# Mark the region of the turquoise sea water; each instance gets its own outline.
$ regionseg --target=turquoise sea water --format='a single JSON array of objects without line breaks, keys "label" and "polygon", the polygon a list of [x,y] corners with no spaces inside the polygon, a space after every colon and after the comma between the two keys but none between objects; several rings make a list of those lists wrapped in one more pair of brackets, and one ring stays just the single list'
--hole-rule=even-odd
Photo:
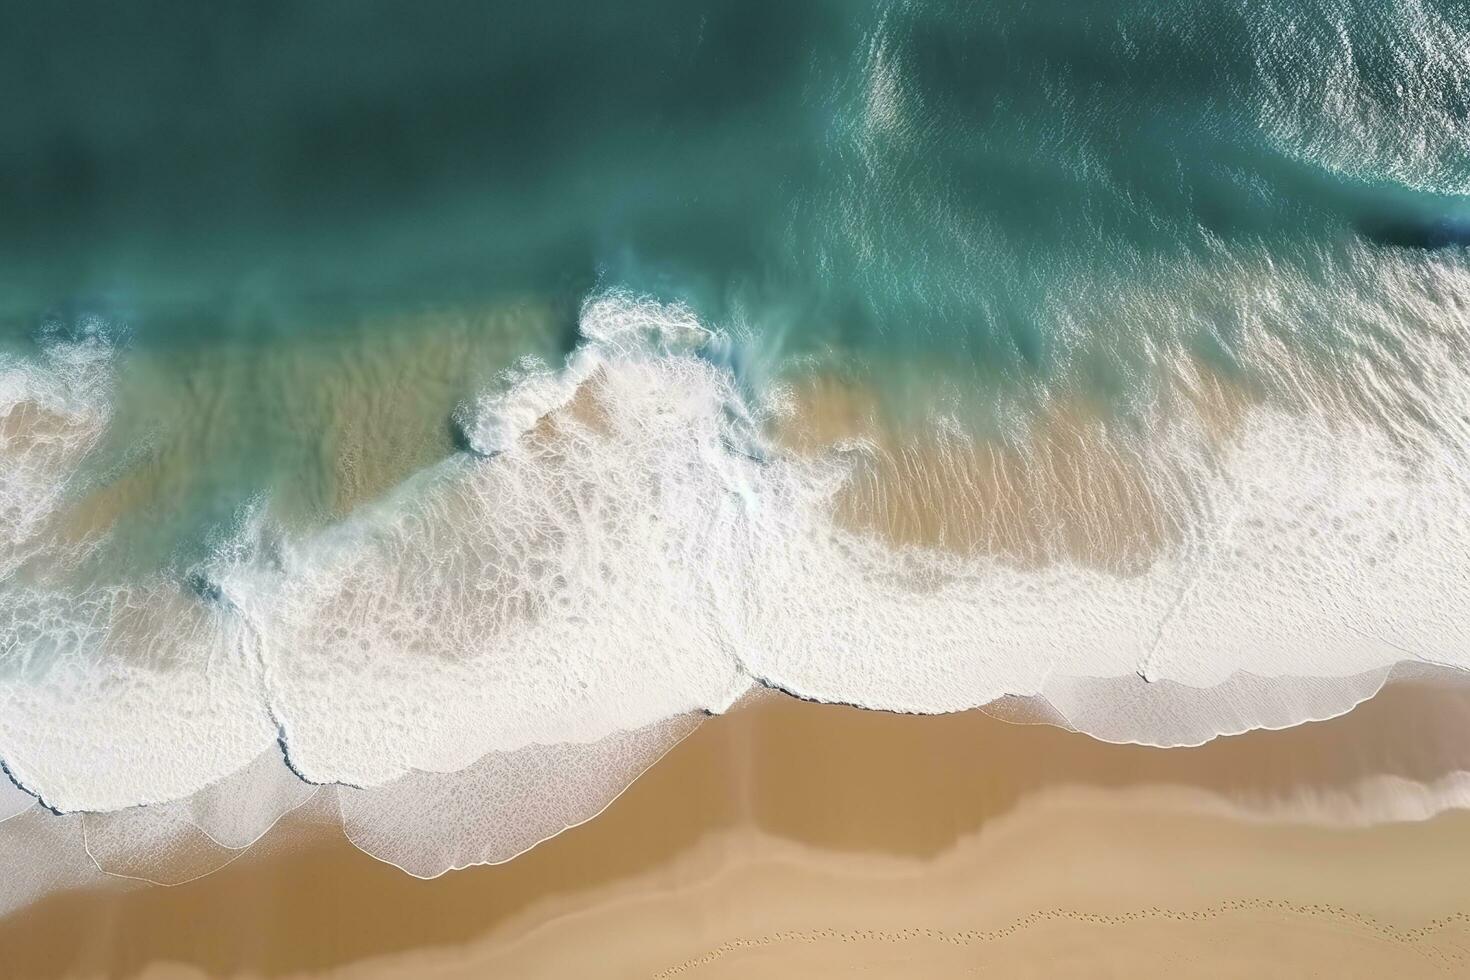
[{"label": "turquoise sea water", "polygon": [[[1463,54],[1448,46],[1470,29],[1464,6],[1451,3],[1151,3],[830,3],[446,4],[429,12],[395,4],[260,4],[223,13],[181,3],[101,11],[57,5],[12,16],[0,77],[9,105],[0,122],[0,311],[9,345],[98,316],[125,342],[140,385],[125,389],[113,456],[167,441],[171,420],[203,385],[219,418],[195,437],[178,506],[211,522],[266,490],[321,512],[331,400],[299,395],[316,370],[436,343],[439,318],[527,304],[542,312],[476,346],[476,362],[405,402],[436,421],[521,353],[559,356],[574,342],[576,308],[591,289],[612,286],[683,302],[741,339],[742,361],[759,380],[803,365],[885,385],[897,413],[941,379],[984,407],[1020,394],[1077,389],[1119,407],[1148,387],[1160,343],[1194,353],[1225,371],[1242,369],[1231,310],[1204,308],[1150,331],[1106,320],[1121,295],[1177,290],[1186,266],[1240,253],[1319,277],[1343,243],[1370,236],[1429,240],[1437,221],[1461,214],[1470,181]],[[1312,331],[1350,334],[1355,326],[1326,315]]]},{"label": "turquoise sea water", "polygon": [[[548,3],[14,5],[0,47],[0,760],[73,809],[183,796],[281,742],[300,772],[361,785],[535,742],[585,741],[699,708],[718,710],[756,678],[825,699],[912,710],[953,710],[1075,676],[1211,685],[1235,674],[1360,678],[1403,658],[1449,662],[1467,647],[1457,533],[1470,511],[1465,369],[1470,345],[1470,6],[1451,0],[948,2],[697,0],[603,4]],[[984,554],[935,554],[858,534],[831,515],[849,472],[910,482],[872,506],[879,528],[904,492],[948,520],[990,521],[1105,555],[1133,516],[1171,509],[1142,560],[1023,570]],[[835,444],[797,459],[766,431],[820,423],[779,413],[813,379],[838,382],[893,444]],[[1331,713],[1356,689],[1258,717],[1248,710],[1125,716],[1169,744]],[[1194,427],[1204,379],[1221,382],[1230,454]],[[1079,449],[1039,452],[1049,425],[1079,418],[1108,428]]]}]

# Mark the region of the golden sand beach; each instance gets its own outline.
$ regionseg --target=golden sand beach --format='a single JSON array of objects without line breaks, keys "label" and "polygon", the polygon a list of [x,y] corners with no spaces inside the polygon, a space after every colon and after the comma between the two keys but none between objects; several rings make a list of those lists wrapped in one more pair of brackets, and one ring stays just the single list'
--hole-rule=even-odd
[{"label": "golden sand beach", "polygon": [[201,880],[177,887],[55,895],[0,922],[6,977],[517,977],[1422,976],[1457,976],[1470,969],[1470,889],[1454,856],[1470,845],[1470,814],[1454,810],[1423,821],[1333,828],[1291,818],[1302,799],[1328,799],[1387,767],[1426,781],[1439,775],[1374,750],[1386,726],[1444,714],[1446,693],[1399,684],[1342,719],[1171,750],[1109,745],[1050,727],[1006,724],[978,711],[931,717],[892,715],[771,696],[705,723],[598,817],[509,862],[420,881],[357,851],[335,830],[303,818],[276,830],[259,851]]}]

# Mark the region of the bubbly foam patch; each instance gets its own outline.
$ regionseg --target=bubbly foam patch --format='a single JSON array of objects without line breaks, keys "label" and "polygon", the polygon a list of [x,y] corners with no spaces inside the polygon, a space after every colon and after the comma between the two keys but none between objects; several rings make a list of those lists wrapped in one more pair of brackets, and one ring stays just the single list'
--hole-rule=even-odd
[{"label": "bubbly foam patch", "polygon": [[0,593],[0,629],[9,641],[9,651],[0,667],[0,741],[6,766],[15,780],[62,810],[104,810],[176,799],[246,765],[274,740],[276,733],[262,699],[258,669],[248,660],[243,626],[224,611],[202,603],[176,582],[157,582],[68,590],[12,589]]}]

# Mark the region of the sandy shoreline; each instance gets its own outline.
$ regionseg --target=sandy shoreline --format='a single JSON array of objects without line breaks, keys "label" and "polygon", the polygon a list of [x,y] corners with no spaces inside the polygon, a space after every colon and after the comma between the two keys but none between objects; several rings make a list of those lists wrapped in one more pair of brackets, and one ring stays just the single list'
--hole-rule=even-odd
[{"label": "sandy shoreline", "polygon": [[272,835],[267,847],[202,880],[173,888],[57,894],[0,922],[7,977],[113,976],[848,976],[863,968],[878,976],[1067,975],[1245,975],[1436,976],[1470,969],[1470,890],[1454,857],[1470,846],[1470,813],[1456,810],[1425,821],[1339,829],[1231,815],[1238,805],[1266,815],[1310,799],[1327,801],[1372,773],[1438,779],[1434,761],[1405,759],[1380,736],[1387,726],[1444,722],[1460,705],[1435,688],[1399,684],[1343,719],[1175,750],[1109,745],[1049,727],[1009,725],[977,712],[943,716],[901,716],[771,698],[706,723],[599,817],[510,862],[420,881],[373,860],[305,813]]}]

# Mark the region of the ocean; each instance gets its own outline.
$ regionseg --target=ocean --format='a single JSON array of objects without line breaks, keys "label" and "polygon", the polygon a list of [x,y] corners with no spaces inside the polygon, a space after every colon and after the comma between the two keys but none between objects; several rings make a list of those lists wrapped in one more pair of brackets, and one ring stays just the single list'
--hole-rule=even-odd
[{"label": "ocean", "polygon": [[[505,856],[593,813],[692,724],[764,685],[816,700],[927,714],[991,705],[1116,741],[1179,745],[1342,714],[1391,678],[1470,667],[1470,368],[1470,8],[1450,0],[1028,3],[683,1],[620,4],[356,3],[17,7],[0,54],[0,643],[0,813],[81,821],[128,866],[197,830],[221,848],[242,847],[317,784],[340,786],[342,819],[380,855],[424,875]],[[516,805],[527,772],[558,774],[558,804]],[[444,817],[493,798],[520,823]]]}]

